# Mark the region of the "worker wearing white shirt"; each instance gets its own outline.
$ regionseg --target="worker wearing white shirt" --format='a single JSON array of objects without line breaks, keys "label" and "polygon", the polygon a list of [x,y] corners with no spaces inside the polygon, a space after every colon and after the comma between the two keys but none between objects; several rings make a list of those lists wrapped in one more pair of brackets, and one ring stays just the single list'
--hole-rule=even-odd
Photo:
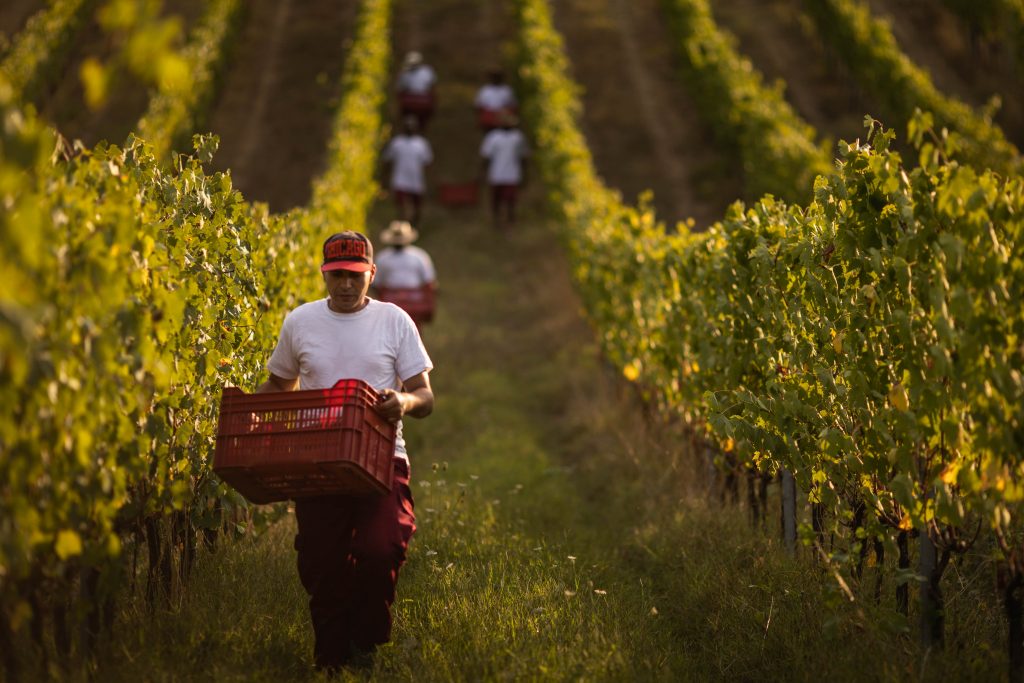
[{"label": "worker wearing white shirt", "polygon": [[399,76],[396,87],[401,117],[415,116],[419,124],[420,130],[424,130],[435,109],[435,88],[437,81],[437,76],[433,68],[424,63],[421,53],[412,50],[405,57],[403,69]]},{"label": "worker wearing white shirt", "polygon": [[478,113],[478,120],[482,129],[487,132],[497,127],[499,123],[499,118],[502,111],[515,111],[518,105],[516,97],[511,87],[504,82],[504,73],[499,70],[494,70],[488,73],[488,82],[479,89],[474,100],[474,105]]},{"label": "worker wearing white shirt", "polygon": [[380,242],[387,246],[377,253],[375,261],[377,268],[374,284],[375,292],[380,300],[396,304],[408,313],[418,326],[433,319],[435,295],[437,287],[436,273],[432,260],[426,251],[412,244],[420,234],[406,221],[392,221],[388,228],[381,232]]},{"label": "worker wearing white shirt", "polygon": [[389,185],[399,209],[399,218],[418,224],[420,218],[422,199],[426,189],[425,169],[433,160],[432,148],[427,140],[418,133],[418,123],[415,117],[406,117],[403,121],[403,130],[388,143],[381,157],[384,164],[390,164],[391,169]]},{"label": "worker wearing white shirt", "polygon": [[524,161],[528,154],[528,148],[525,137],[517,127],[518,123],[516,117],[508,112],[502,112],[500,121],[501,126],[487,133],[482,142],[480,150],[482,161],[482,170],[491,189],[491,202],[494,225],[500,229],[515,222],[515,208],[519,188],[526,183],[526,170]]}]

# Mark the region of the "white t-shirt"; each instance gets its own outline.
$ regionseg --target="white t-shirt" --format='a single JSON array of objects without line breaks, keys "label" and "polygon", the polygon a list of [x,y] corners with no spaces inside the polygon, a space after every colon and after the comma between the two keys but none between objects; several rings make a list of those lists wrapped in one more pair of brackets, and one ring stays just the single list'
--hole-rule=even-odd
[{"label": "white t-shirt", "polygon": [[436,82],[437,78],[434,70],[428,65],[423,64],[413,68],[402,71],[399,76],[398,87],[398,92],[406,92],[414,94],[425,94],[429,92]]},{"label": "white t-shirt", "polygon": [[517,104],[516,98],[512,89],[508,84],[486,84],[479,89],[474,102],[475,106],[482,109],[495,111],[508,108],[514,108]]},{"label": "white t-shirt", "polygon": [[375,262],[377,269],[374,284],[379,287],[387,289],[417,289],[436,280],[436,275],[433,263],[426,251],[414,245],[410,245],[398,249],[394,247],[388,247],[375,254]]},{"label": "white t-shirt", "polygon": [[529,154],[524,134],[519,129],[494,129],[485,136],[481,144],[480,155],[489,161],[487,179],[491,185],[502,184],[514,185],[520,183],[522,179],[522,160]]},{"label": "white t-shirt", "polygon": [[[366,307],[355,313],[344,314],[331,311],[325,298],[304,304],[293,310],[284,320],[278,343],[266,367],[270,372],[284,379],[300,378],[300,389],[321,389],[331,387],[340,379],[361,379],[377,390],[388,388],[400,391],[403,381],[433,368],[432,364],[414,323],[407,313],[397,306],[371,299]],[[400,422],[397,429],[395,456],[408,460]]]},{"label": "white t-shirt", "polygon": [[426,139],[418,135],[407,135],[403,134],[397,136],[390,141],[384,151],[383,156],[384,160],[392,163],[391,183],[391,189],[420,194],[425,193],[425,182],[424,169],[433,159],[431,146]]}]

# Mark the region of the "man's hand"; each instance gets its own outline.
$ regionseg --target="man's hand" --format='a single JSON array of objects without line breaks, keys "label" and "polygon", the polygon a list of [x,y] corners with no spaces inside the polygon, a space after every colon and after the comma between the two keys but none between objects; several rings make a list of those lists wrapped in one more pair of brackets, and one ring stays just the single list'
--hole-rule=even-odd
[{"label": "man's hand", "polygon": [[404,391],[400,392],[390,389],[384,389],[380,391],[381,399],[375,407],[376,411],[389,422],[396,423],[406,414],[419,418],[428,416],[433,410],[434,398],[426,371],[406,379],[403,383]]},{"label": "man's hand", "polygon": [[299,378],[290,379],[286,379],[270,373],[269,379],[257,387],[254,393],[282,392],[283,391],[294,391],[299,389]]},{"label": "man's hand", "polygon": [[406,411],[403,399],[404,394],[391,389],[383,389],[380,393],[380,400],[375,407],[376,411],[389,422],[396,423],[400,420]]}]

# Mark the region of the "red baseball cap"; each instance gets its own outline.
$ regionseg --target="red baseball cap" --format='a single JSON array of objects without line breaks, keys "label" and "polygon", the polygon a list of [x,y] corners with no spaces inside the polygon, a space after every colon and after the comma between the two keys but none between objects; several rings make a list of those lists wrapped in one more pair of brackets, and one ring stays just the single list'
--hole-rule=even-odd
[{"label": "red baseball cap", "polygon": [[356,272],[367,272],[371,270],[373,263],[373,246],[364,234],[352,231],[345,231],[329,236],[323,245],[323,264],[320,268],[322,272],[341,270]]}]

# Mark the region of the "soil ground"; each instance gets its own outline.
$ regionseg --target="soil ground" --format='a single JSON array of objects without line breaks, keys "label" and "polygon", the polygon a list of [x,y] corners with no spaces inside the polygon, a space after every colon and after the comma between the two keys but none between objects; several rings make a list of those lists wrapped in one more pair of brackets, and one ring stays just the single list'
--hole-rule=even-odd
[{"label": "soil ground", "polygon": [[6,0],[0,7],[0,55],[4,53],[3,46],[5,41],[9,41],[23,26],[30,16],[46,6],[41,0]]},{"label": "soil ground", "polygon": [[[62,135],[70,140],[79,140],[88,148],[103,140],[116,144],[123,142],[145,112],[149,102],[149,90],[131,74],[123,73],[112,83],[107,101],[99,109],[91,110],[84,104],[83,89],[79,74],[82,63],[87,57],[95,57],[105,61],[111,54],[112,46],[109,39],[93,18],[77,33],[60,79],[37,97],[37,105],[43,118],[51,122]],[[201,14],[203,6],[202,0],[164,0],[163,15],[180,17],[182,27],[182,40],[187,39],[188,31]]]},{"label": "soil ground", "polygon": [[830,57],[799,2],[791,0],[719,0],[712,5],[717,23],[737,37],[739,51],[748,57],[769,83],[780,80],[784,83],[787,98],[799,115],[817,129],[820,134],[835,142],[841,139],[853,140],[864,136],[863,118],[867,113],[880,118],[880,110],[843,69]]},{"label": "soil ground", "polygon": [[902,2],[887,2],[871,0],[870,4],[876,15],[889,19],[899,46],[915,64],[929,72],[937,88],[944,93],[954,95],[976,107],[983,107],[993,95],[998,95],[1003,104],[994,118],[1010,140],[1020,147],[1024,146],[1024,69],[1015,67],[1011,56],[997,45],[980,43],[973,48],[968,30],[956,16],[944,7],[941,0],[906,0]]},{"label": "soil ground", "polygon": [[208,120],[208,129],[219,136],[222,144],[213,164],[217,170],[231,170],[234,184],[250,201],[265,201],[273,212],[282,212],[308,202],[312,180],[322,171],[335,110],[341,96],[341,76],[359,2],[325,0],[257,0],[249,3],[246,21],[240,31],[229,68]]},{"label": "soil ground", "polygon": [[673,46],[656,0],[560,0],[554,1],[556,26],[563,35],[575,80],[581,85],[584,108],[582,126],[600,176],[631,204],[643,190],[653,190],[656,213],[670,225],[692,216],[698,228],[705,227],[722,216],[727,205],[741,195],[740,174],[736,164],[713,148],[710,129],[700,119],[693,101],[680,84]]}]

